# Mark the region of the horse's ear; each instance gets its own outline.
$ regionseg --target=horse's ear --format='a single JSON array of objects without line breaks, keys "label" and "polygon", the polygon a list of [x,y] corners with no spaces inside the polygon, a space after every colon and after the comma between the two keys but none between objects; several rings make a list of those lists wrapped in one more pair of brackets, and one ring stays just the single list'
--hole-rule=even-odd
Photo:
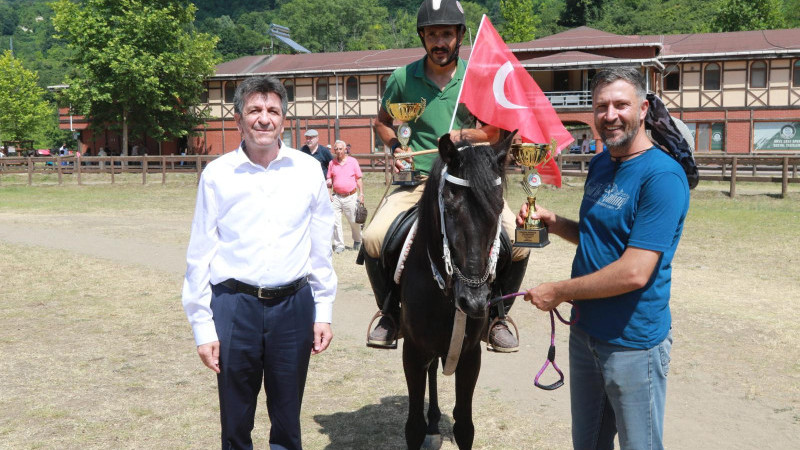
[{"label": "horse's ear", "polygon": [[505,164],[508,150],[516,135],[518,130],[514,130],[513,132],[504,132],[505,137],[501,140],[492,145],[492,149],[493,148],[497,157],[497,162],[499,166],[503,167]]},{"label": "horse's ear", "polygon": [[454,144],[450,138],[450,134],[448,133],[443,135],[439,139],[438,146],[440,157],[445,164],[448,164],[458,156],[458,152]]}]

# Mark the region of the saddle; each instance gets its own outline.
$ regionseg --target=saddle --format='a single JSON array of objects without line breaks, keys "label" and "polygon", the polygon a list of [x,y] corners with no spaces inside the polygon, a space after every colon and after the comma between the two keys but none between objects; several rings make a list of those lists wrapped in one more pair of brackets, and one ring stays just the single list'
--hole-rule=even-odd
[{"label": "saddle", "polygon": [[[418,206],[416,205],[397,216],[388,229],[381,250],[380,263],[388,278],[388,280],[392,280],[407,236],[412,226],[417,219],[418,215]],[[512,244],[504,228],[500,235],[500,250],[496,273],[499,279],[512,262],[511,256]]]}]

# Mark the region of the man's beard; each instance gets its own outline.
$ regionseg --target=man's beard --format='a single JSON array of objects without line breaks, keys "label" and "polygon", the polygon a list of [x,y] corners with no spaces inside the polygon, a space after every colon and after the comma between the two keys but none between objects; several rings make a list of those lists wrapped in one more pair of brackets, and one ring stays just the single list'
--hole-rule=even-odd
[{"label": "man's beard", "polygon": [[632,143],[637,134],[640,125],[640,121],[637,115],[632,122],[628,122],[620,120],[622,127],[622,135],[615,138],[607,138],[606,135],[607,130],[605,126],[601,127],[597,127],[601,130],[601,137],[604,144],[610,149],[627,149]]}]

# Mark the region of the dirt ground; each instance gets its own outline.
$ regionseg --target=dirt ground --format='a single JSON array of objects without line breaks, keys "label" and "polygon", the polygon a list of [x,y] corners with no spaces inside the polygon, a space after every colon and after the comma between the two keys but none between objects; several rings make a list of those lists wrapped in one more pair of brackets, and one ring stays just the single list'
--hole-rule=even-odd
[{"label": "dirt ground", "polygon": [[[694,236],[687,230],[675,265],[672,309],[675,338],[669,382],[665,439],[668,449],[787,449],[800,448],[800,353],[797,342],[799,293],[796,268],[784,283],[762,283],[759,273],[766,266],[746,257],[748,275],[723,271],[712,261],[704,262],[698,258],[708,237]],[[0,213],[0,240],[10,244],[57,249],[133,267],[141,266],[175,275],[178,279],[185,269],[185,255],[190,217],[166,217],[156,222],[147,219],[146,234],[140,225],[131,225],[130,217],[58,214],[53,215]],[[485,352],[478,390],[523,415],[535,414],[537,427],[547,430],[539,448],[565,448],[569,446],[569,385],[549,393],[533,387],[533,378],[544,361],[549,343],[549,318],[523,302],[518,302],[511,313],[520,327],[522,347],[519,353],[504,355]],[[363,268],[354,264],[355,254],[351,251],[334,256],[340,287],[334,310],[334,346],[351,346],[361,348],[374,307]],[[524,286],[567,277],[574,248],[556,238],[552,245],[534,252]],[[566,327],[557,324],[557,360],[568,378]],[[378,353],[379,360],[394,364],[393,371],[401,371],[401,351]],[[82,230],[70,235],[30,232],[43,222],[51,229]],[[475,411],[479,433],[481,422],[496,420],[490,411]],[[330,440],[344,439],[325,427],[324,421],[317,421]],[[452,378],[442,381],[442,390],[452,389]],[[400,385],[393,391],[401,401],[405,389]],[[452,404],[442,404],[443,412],[449,414]],[[769,300],[779,298],[786,302],[777,305]],[[490,448],[515,448],[508,444]],[[456,448],[447,441],[442,448]],[[797,266],[796,243],[793,264]],[[312,393],[306,404],[315,402]]]}]

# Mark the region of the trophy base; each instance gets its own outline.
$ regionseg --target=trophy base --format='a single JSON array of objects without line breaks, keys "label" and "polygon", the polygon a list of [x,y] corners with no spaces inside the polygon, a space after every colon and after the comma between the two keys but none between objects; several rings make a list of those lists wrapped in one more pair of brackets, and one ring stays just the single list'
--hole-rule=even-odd
[{"label": "trophy base", "polygon": [[539,227],[541,228],[527,229],[516,228],[515,233],[515,241],[512,247],[541,248],[546,246],[550,243],[549,239],[547,227]]},{"label": "trophy base", "polygon": [[421,170],[403,170],[393,174],[393,178],[392,185],[411,186],[415,186],[421,183]]}]

